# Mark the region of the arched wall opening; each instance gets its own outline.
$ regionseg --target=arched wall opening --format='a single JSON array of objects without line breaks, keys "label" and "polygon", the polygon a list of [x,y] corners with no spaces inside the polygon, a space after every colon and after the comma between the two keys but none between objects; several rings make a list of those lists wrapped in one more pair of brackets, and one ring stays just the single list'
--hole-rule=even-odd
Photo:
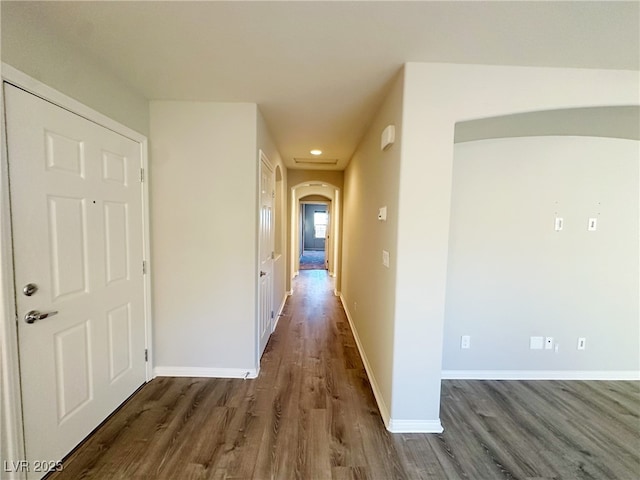
[{"label": "arched wall opening", "polygon": [[[406,63],[404,71],[402,94],[402,166],[400,173],[397,269],[398,274],[395,286],[395,313],[393,323],[393,375],[384,387],[391,387],[388,402],[391,406],[389,425],[393,431],[397,422],[406,430],[408,420],[413,425],[421,425],[422,431],[439,431],[440,388],[442,377],[442,347],[447,279],[453,158],[455,124],[462,121],[536,111],[590,107],[638,105],[638,72],[626,71],[449,64]],[[417,199],[422,207],[420,216],[408,216]],[[413,253],[419,248],[423,254],[418,256]],[[414,378],[422,378],[418,386]]]},{"label": "arched wall opening", "polygon": [[328,273],[335,278],[335,288],[336,294],[340,289],[340,239],[341,231],[340,227],[341,197],[339,188],[331,184],[323,183],[306,182],[291,187],[291,207],[290,265],[289,278],[292,279],[299,274],[299,261],[301,253],[301,204],[305,202],[316,203],[327,203],[329,212],[329,218],[328,238],[326,244],[326,257],[328,261]]},{"label": "arched wall opening", "polygon": [[[447,281],[442,363],[443,377],[475,376],[514,377],[514,372],[538,371],[541,358],[528,348],[521,348],[521,342],[528,345],[530,332],[542,332],[548,340],[545,347],[555,352],[546,360],[545,368],[567,372],[579,367],[583,372],[600,370],[623,371],[638,357],[638,296],[629,294],[630,273],[638,261],[638,153],[640,149],[640,106],[603,106],[527,112],[458,122],[455,127]],[[596,339],[598,346],[581,353],[575,349],[579,338]],[[461,350],[461,331],[474,345],[469,351]],[[558,230],[555,219],[561,219],[564,227]],[[603,312],[617,311],[613,317]]]}]

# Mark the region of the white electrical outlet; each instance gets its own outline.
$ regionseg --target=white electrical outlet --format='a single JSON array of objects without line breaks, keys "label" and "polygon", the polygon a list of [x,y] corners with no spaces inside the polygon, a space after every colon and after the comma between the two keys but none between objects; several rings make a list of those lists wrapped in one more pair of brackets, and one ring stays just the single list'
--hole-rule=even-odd
[{"label": "white electrical outlet", "polygon": [[580,337],[579,339],[578,337],[577,348],[579,350],[585,350],[586,348],[586,338],[582,337]]},{"label": "white electrical outlet", "polygon": [[563,218],[561,217],[556,217],[555,220],[555,231],[561,231],[563,228]]},{"label": "white electrical outlet", "polygon": [[544,337],[540,336],[533,336],[531,337],[530,338],[530,349],[543,349],[544,347]]},{"label": "white electrical outlet", "polygon": [[553,349],[553,337],[546,337],[545,340],[545,349],[549,350]]},{"label": "white electrical outlet", "polygon": [[468,335],[465,335],[461,336],[461,349],[468,349],[471,347],[470,342],[470,336]]}]

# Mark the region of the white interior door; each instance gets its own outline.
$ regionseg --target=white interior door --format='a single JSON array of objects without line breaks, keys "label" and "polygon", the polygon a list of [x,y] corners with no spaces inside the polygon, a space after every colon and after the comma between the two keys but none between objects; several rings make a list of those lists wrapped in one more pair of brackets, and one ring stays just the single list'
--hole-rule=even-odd
[{"label": "white interior door", "polygon": [[259,250],[260,254],[259,263],[260,270],[259,277],[259,326],[258,330],[259,336],[259,356],[261,356],[272,332],[273,310],[273,247],[274,243],[273,216],[273,208],[274,188],[273,171],[261,151],[260,166],[260,223]]},{"label": "white interior door", "polygon": [[[60,460],[145,381],[145,340],[143,263],[143,222],[140,144],[6,83],[7,131],[19,344],[26,454],[28,461]],[[24,320],[32,310],[33,314],[31,324]],[[43,473],[30,472],[31,478],[41,477]]]}]

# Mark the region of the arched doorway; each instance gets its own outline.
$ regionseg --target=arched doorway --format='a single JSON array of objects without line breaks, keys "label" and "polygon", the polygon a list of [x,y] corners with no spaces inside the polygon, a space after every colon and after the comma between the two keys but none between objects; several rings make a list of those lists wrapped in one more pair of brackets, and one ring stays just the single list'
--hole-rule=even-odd
[{"label": "arched doorway", "polygon": [[299,221],[300,235],[299,239],[300,243],[299,270],[328,270],[328,248],[330,241],[331,200],[325,197],[317,196],[303,197],[300,201],[300,217]]},{"label": "arched doorway", "polygon": [[[322,205],[318,209],[310,211],[326,212],[327,220],[324,231],[312,221],[314,228],[307,231],[307,236],[324,236],[324,267],[332,277],[336,277],[335,290],[339,292],[339,279],[338,275],[340,258],[339,249],[341,200],[340,189],[332,184],[316,182],[305,182],[291,188],[291,204],[290,278],[297,276],[300,270],[300,259],[305,251],[304,241],[305,237],[304,224],[305,205]],[[310,243],[306,245],[317,245],[314,251],[320,251],[319,243]],[[320,214],[317,219],[322,220]],[[313,251],[312,247],[307,251]],[[314,242],[319,239],[313,238]]]}]

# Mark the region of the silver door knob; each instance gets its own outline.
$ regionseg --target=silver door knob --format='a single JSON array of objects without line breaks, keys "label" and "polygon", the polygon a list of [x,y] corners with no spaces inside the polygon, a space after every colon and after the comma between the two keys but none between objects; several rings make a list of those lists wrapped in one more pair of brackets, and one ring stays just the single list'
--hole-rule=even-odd
[{"label": "silver door knob", "polygon": [[58,314],[58,311],[48,312],[41,313],[41,312],[34,310],[27,312],[24,318],[24,321],[29,324],[33,324],[35,321],[44,319]]},{"label": "silver door knob", "polygon": [[26,285],[25,285],[23,289],[23,294],[26,296],[31,296],[35,293],[37,292],[38,288],[36,284],[30,283]]}]

